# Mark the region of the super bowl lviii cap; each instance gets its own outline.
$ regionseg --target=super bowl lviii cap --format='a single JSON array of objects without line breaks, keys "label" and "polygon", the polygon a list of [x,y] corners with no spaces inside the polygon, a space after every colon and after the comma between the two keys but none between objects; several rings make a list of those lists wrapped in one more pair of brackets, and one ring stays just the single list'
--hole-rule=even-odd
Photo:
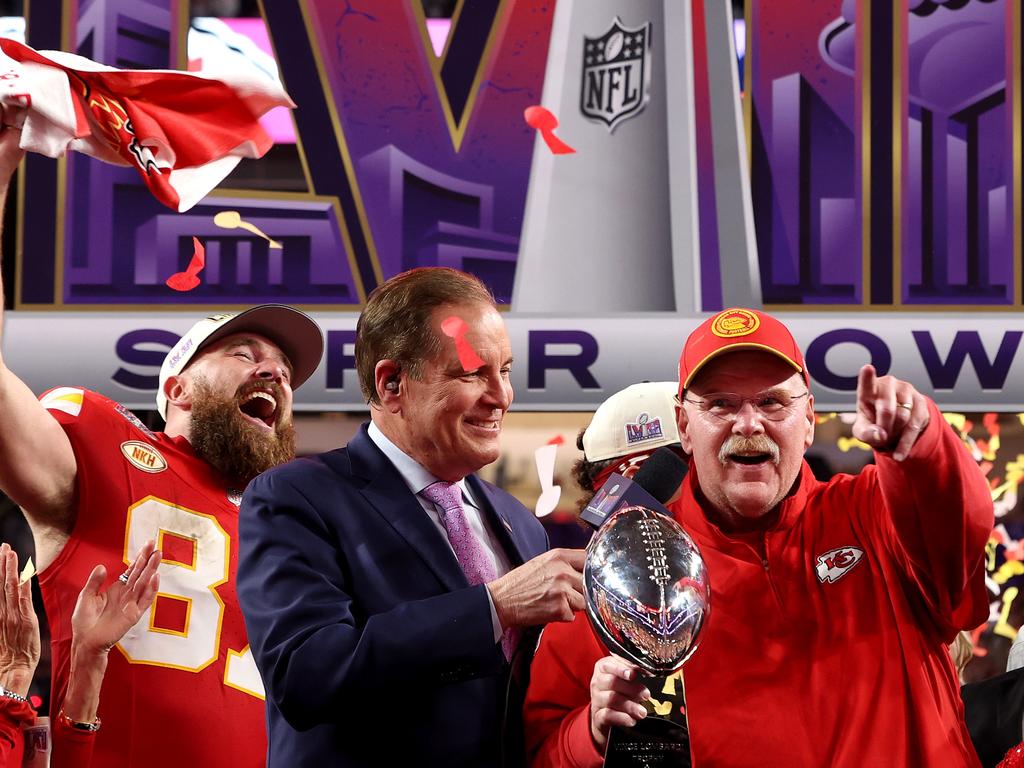
[{"label": "super bowl lviii cap", "polygon": [[704,321],[687,338],[679,362],[679,394],[688,389],[697,373],[711,360],[724,353],[741,350],[758,350],[771,353],[782,359],[803,375],[805,382],[810,383],[801,351],[789,330],[782,322],[768,314],[755,309],[731,308],[722,311]]},{"label": "super bowl lviii cap", "polygon": [[675,414],[674,396],[676,392],[676,382],[644,382],[629,386],[612,395],[599,406],[581,439],[585,457],[590,463],[654,450],[661,447],[680,443]]},{"label": "super bowl lviii cap", "polygon": [[160,371],[156,402],[159,413],[165,420],[167,415],[167,402],[163,387],[169,377],[180,374],[197,354],[212,343],[229,335],[247,332],[258,334],[268,339],[278,346],[292,365],[291,387],[296,389],[309,378],[319,365],[323,352],[323,334],[315,321],[302,311],[283,304],[266,304],[257,306],[236,314],[227,313],[210,316],[195,323],[178,341],[165,358]]}]

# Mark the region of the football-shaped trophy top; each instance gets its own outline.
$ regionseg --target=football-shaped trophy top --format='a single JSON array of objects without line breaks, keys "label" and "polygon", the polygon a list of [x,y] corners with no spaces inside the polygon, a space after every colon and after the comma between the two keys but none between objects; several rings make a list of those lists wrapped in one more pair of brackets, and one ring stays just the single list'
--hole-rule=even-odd
[{"label": "football-shaped trophy top", "polygon": [[699,637],[710,611],[710,586],[705,565],[696,544],[677,522],[668,516],[640,506],[630,506],[615,512],[597,532],[589,545],[583,575],[587,613],[598,635],[611,651],[635,663],[651,675],[667,675],[679,669],[698,647]]}]

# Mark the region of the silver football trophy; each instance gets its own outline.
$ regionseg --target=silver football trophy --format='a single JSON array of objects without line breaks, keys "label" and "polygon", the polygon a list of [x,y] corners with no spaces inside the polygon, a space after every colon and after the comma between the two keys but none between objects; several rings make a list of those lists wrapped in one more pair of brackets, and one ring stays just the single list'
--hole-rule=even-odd
[{"label": "silver football trophy", "polygon": [[[559,136],[577,149],[576,154],[554,156],[539,137],[535,143],[512,300],[513,312],[558,312],[568,315],[661,311],[692,316],[717,307],[704,307],[701,298],[703,282],[717,283],[723,306],[761,306],[762,300],[740,100],[731,3],[718,0],[703,3],[702,24],[695,28],[691,3],[674,0],[559,0],[555,8],[541,103],[557,115]],[[710,153],[698,162],[696,77],[709,94]],[[695,62],[695,36],[705,39],[706,61]],[[702,250],[706,259],[718,258],[717,273],[702,274]],[[714,182],[699,183],[698,167],[708,168]],[[714,212],[701,221],[700,210]]]},{"label": "silver football trophy", "polygon": [[604,765],[613,768],[621,766],[689,766],[689,731],[670,710],[678,704],[660,701],[669,686],[675,687],[674,675],[698,648],[700,634],[710,612],[710,586],[706,568],[697,546],[678,523],[665,512],[633,504],[616,510],[596,533],[588,548],[583,577],[587,614],[598,636],[610,651],[638,665],[653,680],[645,681],[653,694],[648,706],[648,716],[631,729],[613,728],[609,736]]}]

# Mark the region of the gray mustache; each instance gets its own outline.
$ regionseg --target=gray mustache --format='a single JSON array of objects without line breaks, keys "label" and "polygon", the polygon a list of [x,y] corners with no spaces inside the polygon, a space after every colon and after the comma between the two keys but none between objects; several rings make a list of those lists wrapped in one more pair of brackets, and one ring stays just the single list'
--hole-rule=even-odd
[{"label": "gray mustache", "polygon": [[766,435],[756,435],[749,437],[745,437],[738,435],[732,435],[721,446],[718,456],[720,462],[724,465],[732,454],[753,453],[761,453],[770,455],[773,463],[777,465],[780,460],[780,450],[777,444]]}]

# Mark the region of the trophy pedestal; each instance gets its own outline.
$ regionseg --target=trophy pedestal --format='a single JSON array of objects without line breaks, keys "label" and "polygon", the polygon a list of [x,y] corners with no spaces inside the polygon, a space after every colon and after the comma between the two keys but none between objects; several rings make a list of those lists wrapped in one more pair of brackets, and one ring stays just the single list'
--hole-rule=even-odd
[{"label": "trophy pedestal", "polygon": [[686,727],[657,716],[650,715],[631,728],[611,728],[605,754],[604,768],[689,768],[691,764],[689,738]]}]

